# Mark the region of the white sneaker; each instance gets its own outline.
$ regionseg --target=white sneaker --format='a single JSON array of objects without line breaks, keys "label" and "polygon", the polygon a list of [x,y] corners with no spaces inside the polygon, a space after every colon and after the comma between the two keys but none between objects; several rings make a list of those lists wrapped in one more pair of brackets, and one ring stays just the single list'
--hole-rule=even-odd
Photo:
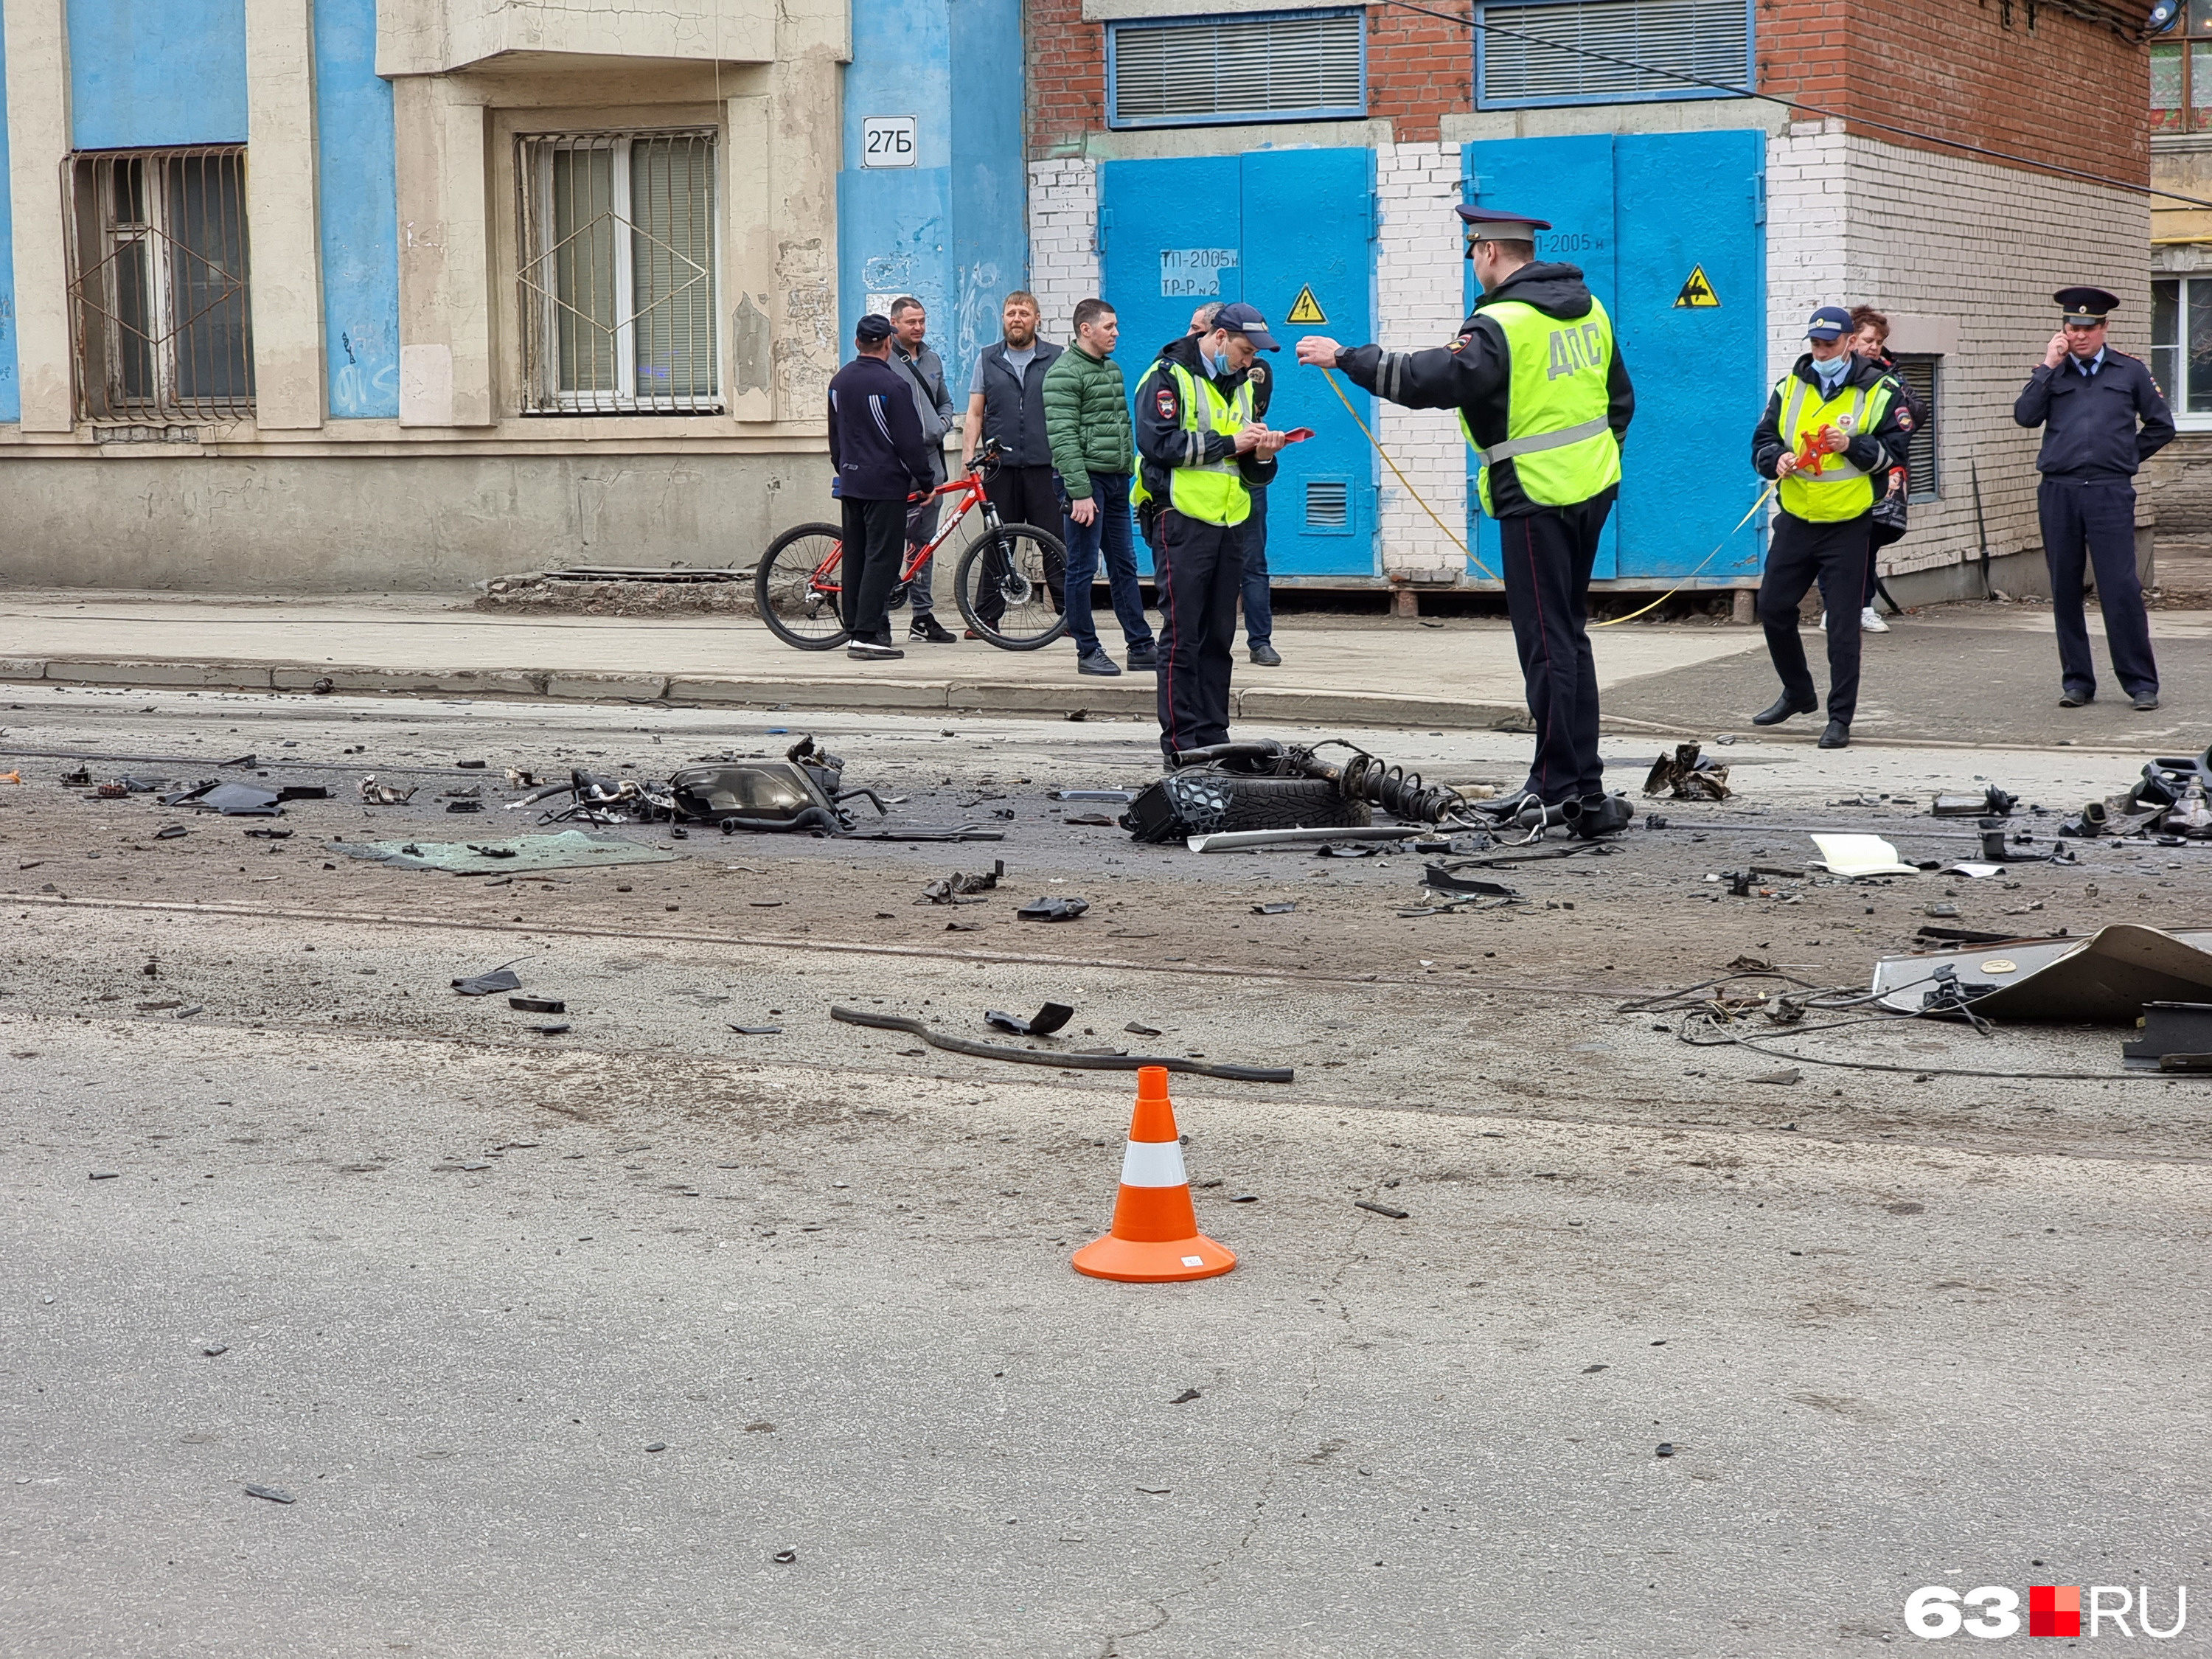
[{"label": "white sneaker", "polygon": [[1870,605],[1862,609],[1861,622],[1863,631],[1869,633],[1885,634],[1891,631],[1889,626],[1877,613],[1874,607]]},{"label": "white sneaker", "polygon": [[1827,627],[1827,615],[1824,611],[1820,616],[1818,626],[1820,630],[1825,632]]}]

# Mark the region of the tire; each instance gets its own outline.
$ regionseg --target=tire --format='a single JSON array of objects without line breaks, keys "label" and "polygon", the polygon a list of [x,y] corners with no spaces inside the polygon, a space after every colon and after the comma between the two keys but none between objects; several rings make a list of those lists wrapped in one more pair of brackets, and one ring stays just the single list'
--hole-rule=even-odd
[{"label": "tire", "polygon": [[818,522],[796,526],[774,540],[756,565],[754,586],[757,608],[762,621],[784,642],[800,650],[821,651],[836,648],[849,638],[840,609],[842,567],[842,527]]},{"label": "tire", "polygon": [[1229,786],[1230,800],[1220,827],[1223,831],[1288,829],[1361,828],[1372,824],[1372,810],[1367,802],[1346,799],[1328,781],[1301,777],[1234,777],[1224,781]]},{"label": "tire", "polygon": [[[969,626],[988,642],[1003,649],[1023,651],[1038,649],[1065,635],[1069,623],[1063,606],[1054,602],[1054,590],[1063,590],[1066,564],[1065,546],[1056,536],[1029,524],[1009,524],[985,532],[964,552],[957,569],[955,591],[958,606]],[[998,615],[986,618],[981,607],[993,598],[998,601]]]}]

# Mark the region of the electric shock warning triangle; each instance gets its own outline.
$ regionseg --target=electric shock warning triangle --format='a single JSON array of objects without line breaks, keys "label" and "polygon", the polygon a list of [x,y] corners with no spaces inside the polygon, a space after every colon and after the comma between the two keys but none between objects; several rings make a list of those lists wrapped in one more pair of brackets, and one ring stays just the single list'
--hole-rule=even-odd
[{"label": "electric shock warning triangle", "polygon": [[1302,287],[1285,319],[1289,323],[1307,325],[1327,324],[1328,319],[1315,297],[1309,284]]},{"label": "electric shock warning triangle", "polygon": [[1694,265],[1674,302],[1674,308],[1718,308],[1721,303],[1705,273],[1701,264]]}]

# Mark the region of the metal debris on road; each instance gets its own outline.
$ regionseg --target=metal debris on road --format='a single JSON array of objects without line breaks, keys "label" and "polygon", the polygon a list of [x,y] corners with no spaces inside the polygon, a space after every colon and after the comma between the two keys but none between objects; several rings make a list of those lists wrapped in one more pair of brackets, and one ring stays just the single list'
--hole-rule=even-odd
[{"label": "metal debris on road", "polygon": [[1355,1206],[1395,1220],[1410,1218],[1408,1212],[1375,1200],[1360,1200],[1355,1201]]},{"label": "metal debris on road", "polygon": [[2018,797],[1991,783],[1982,794],[1938,794],[1933,797],[1930,811],[1935,817],[2008,817],[2018,803]]},{"label": "metal debris on road", "polygon": [[2197,1002],[2146,1001],[2140,1021],[2141,1036],[2122,1044],[2123,1063],[2128,1070],[2199,1071],[2212,1070],[2212,1003]]},{"label": "metal debris on road", "polygon": [[277,1489],[254,1484],[246,1484],[243,1489],[246,1495],[282,1504],[289,1505],[297,1501],[295,1496]]},{"label": "metal debris on road", "polygon": [[1072,1006],[1048,1001],[1042,1004],[1036,1014],[1026,1018],[999,1010],[986,1011],[985,1020],[992,1027],[1016,1035],[1043,1036],[1060,1031],[1073,1018],[1076,1011]]},{"label": "metal debris on road", "polygon": [[749,1036],[781,1035],[783,1028],[780,1025],[751,1025],[732,1024],[728,1028],[734,1033]]},{"label": "metal debris on road", "polygon": [[451,988],[464,996],[476,997],[520,989],[521,981],[510,967],[503,966],[475,976],[453,979]]},{"label": "metal debris on road", "polygon": [[2000,945],[1885,957],[1875,963],[1871,988],[1876,1006],[1899,1013],[2061,1024],[2133,1024],[2150,1002],[2212,1002],[2212,930],[2165,931],[2136,923],[2109,925],[2086,937],[2055,936],[2008,939]]},{"label": "metal debris on road", "polygon": [[1124,1030],[1128,1033],[1149,1037],[1157,1037],[1164,1034],[1161,1029],[1133,1020],[1125,1024]]},{"label": "metal debris on road", "polygon": [[357,789],[363,804],[392,805],[406,804],[418,790],[421,786],[413,786],[403,790],[397,786],[380,783],[374,774],[367,774],[358,781]]},{"label": "metal debris on road", "polygon": [[915,902],[940,905],[982,903],[988,902],[978,895],[995,890],[1005,872],[1003,860],[995,860],[993,871],[974,874],[957,872],[927,884]]},{"label": "metal debris on road", "polygon": [[1731,799],[1734,793],[1729,785],[1729,767],[1701,757],[1701,746],[1694,742],[1678,744],[1671,756],[1663,752],[1653,763],[1642,787],[1646,797],[1664,796],[1670,799],[1718,801]]},{"label": "metal debris on road", "polygon": [[1235,1081],[1287,1084],[1295,1081],[1295,1072],[1290,1067],[1253,1067],[1218,1064],[1192,1058],[1149,1056],[1019,1048],[972,1041],[935,1030],[921,1021],[835,1006],[830,1010],[832,1018],[842,1023],[910,1034],[940,1049],[979,1057],[1069,1069],[1134,1072],[1150,1066],[1164,1067],[1172,1072]]},{"label": "metal debris on road", "polygon": [[532,1013],[559,1014],[566,1012],[565,1001],[560,999],[532,996],[517,994],[508,997],[508,1006],[515,1011]]}]

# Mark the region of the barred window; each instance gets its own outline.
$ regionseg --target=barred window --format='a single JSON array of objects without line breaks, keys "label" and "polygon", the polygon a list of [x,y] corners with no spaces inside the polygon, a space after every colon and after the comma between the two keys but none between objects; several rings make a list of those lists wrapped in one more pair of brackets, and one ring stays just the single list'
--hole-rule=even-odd
[{"label": "barred window", "polygon": [[1250,121],[1358,118],[1366,114],[1364,11],[1354,9],[1116,22],[1107,25],[1109,125],[1116,128]]},{"label": "barred window", "polygon": [[1751,20],[1746,0],[1558,0],[1548,3],[1482,5],[1477,9],[1476,72],[1478,108],[1721,96],[1751,89]]},{"label": "barred window", "polygon": [[1908,436],[1908,500],[1913,502],[1941,499],[1941,482],[1937,464],[1937,432],[1941,418],[1938,399],[1940,355],[1905,353],[1895,356],[1895,374],[1924,404],[1929,414]]},{"label": "barred window", "polygon": [[519,140],[523,410],[526,413],[715,412],[720,410],[715,301],[714,137],[708,131],[649,133],[533,136]]},{"label": "barred window", "polygon": [[94,424],[161,426],[251,418],[254,389],[248,282],[244,149],[235,146],[72,155],[64,161],[67,252],[78,416]]}]

